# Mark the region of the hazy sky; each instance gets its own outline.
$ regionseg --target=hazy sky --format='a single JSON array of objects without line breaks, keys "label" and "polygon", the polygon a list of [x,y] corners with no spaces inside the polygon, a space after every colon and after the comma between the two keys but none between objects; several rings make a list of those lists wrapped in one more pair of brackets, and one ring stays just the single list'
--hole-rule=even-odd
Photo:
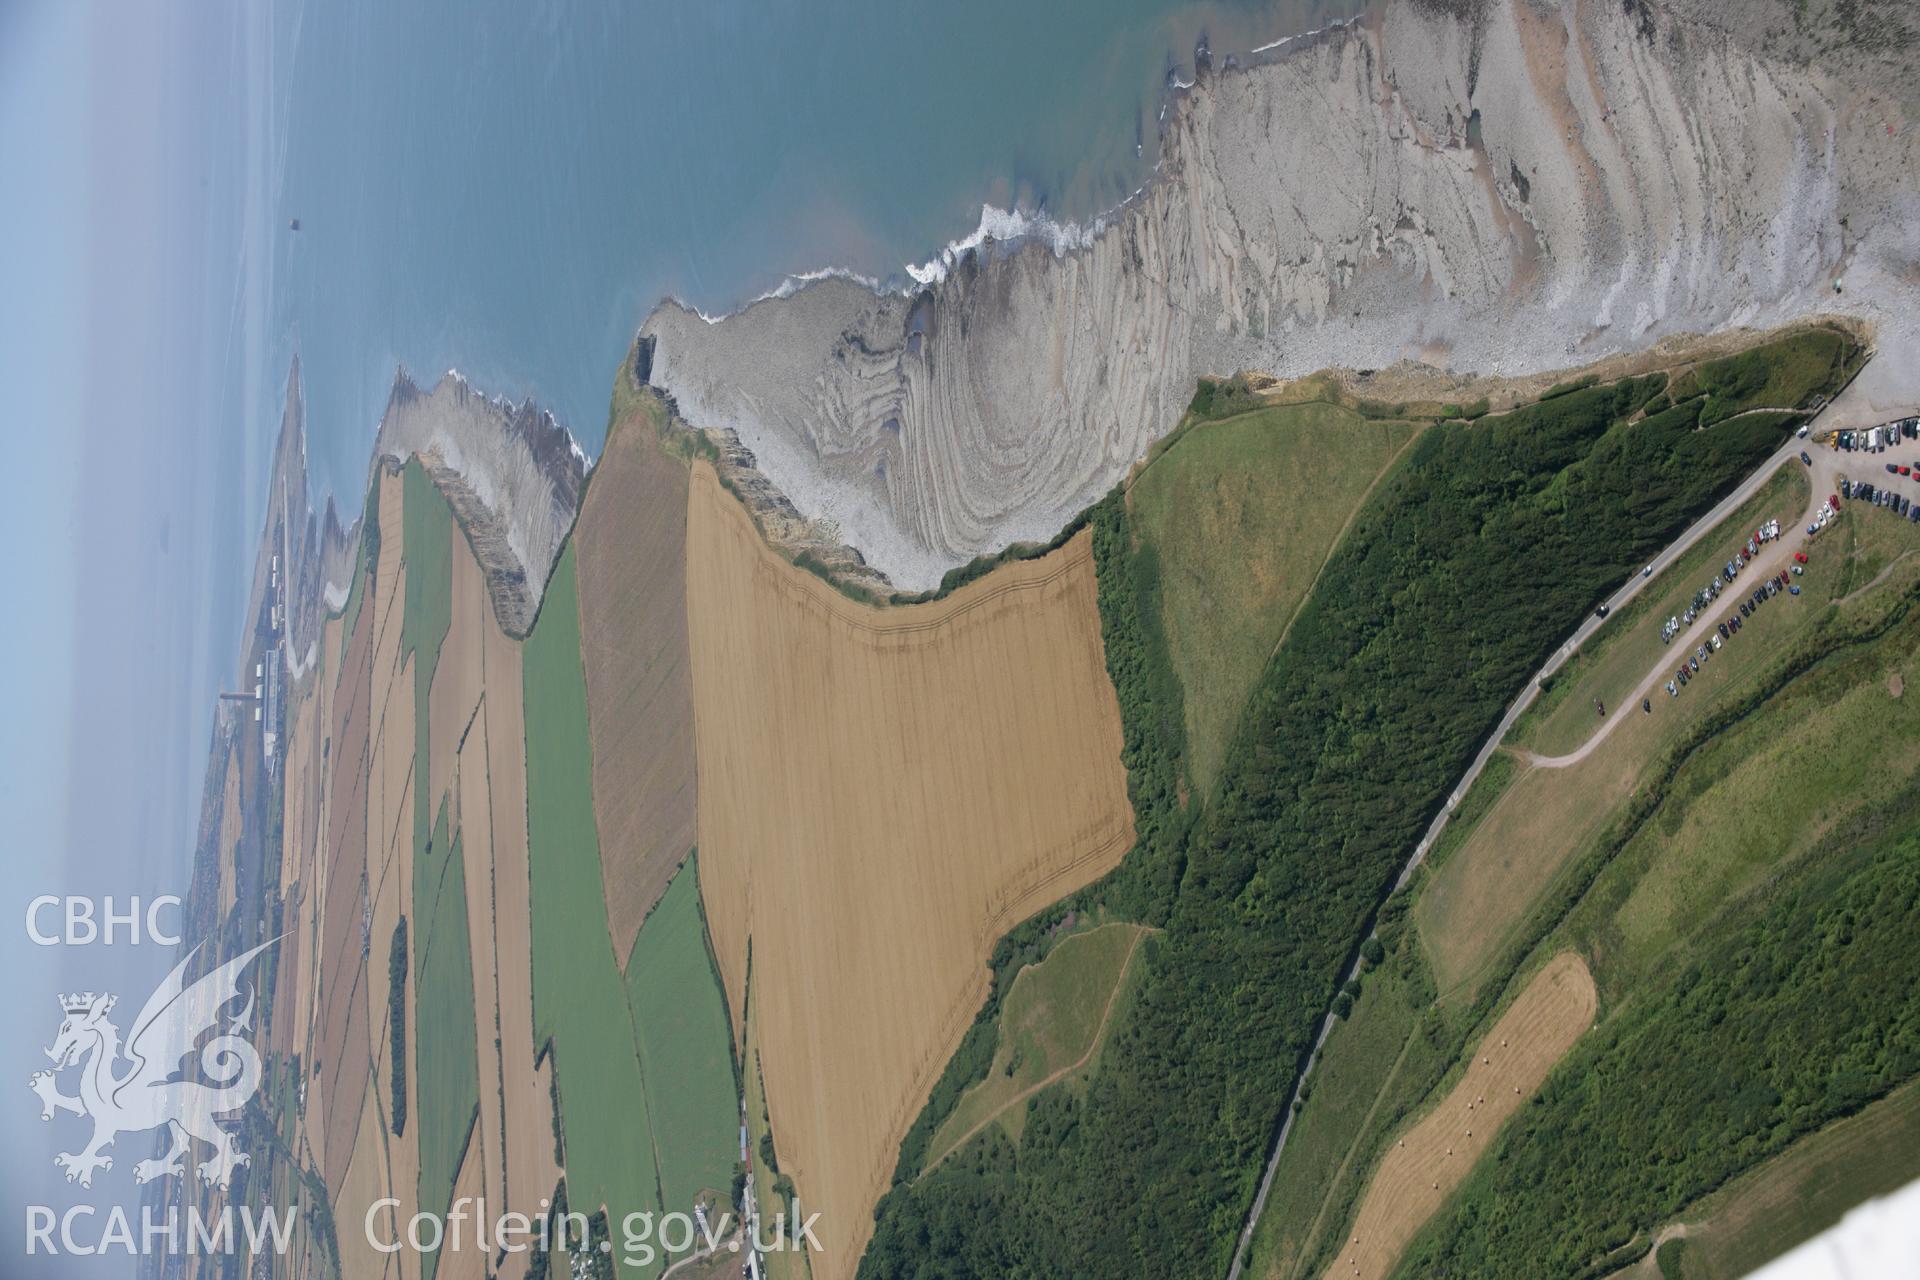
[{"label": "hazy sky", "polygon": [[[13,563],[11,601],[0,638],[0,795],[4,795],[0,904],[0,1134],[12,1158],[0,1162],[0,1275],[130,1275],[127,1259],[70,1267],[19,1262],[25,1205],[72,1203],[51,1157],[86,1140],[83,1123],[68,1115],[44,1125],[25,1082],[57,1028],[60,989],[113,989],[136,1006],[172,961],[163,947],[40,948],[26,939],[25,907],[38,894],[130,897],[184,891],[214,691],[235,651],[248,530],[258,525],[259,437],[240,418],[235,380],[251,319],[242,301],[248,25],[227,5],[7,3],[0,21],[0,388],[6,397],[0,531]],[[125,1139],[109,1183],[90,1198],[101,1205],[125,1199],[138,1139]]]}]

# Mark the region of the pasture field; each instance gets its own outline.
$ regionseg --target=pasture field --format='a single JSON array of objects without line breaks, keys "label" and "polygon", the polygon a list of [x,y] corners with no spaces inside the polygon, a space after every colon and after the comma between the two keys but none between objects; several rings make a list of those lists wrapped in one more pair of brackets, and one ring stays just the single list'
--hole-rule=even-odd
[{"label": "pasture field", "polygon": [[1553,956],[1530,980],[1474,1051],[1461,1078],[1438,1104],[1389,1149],[1361,1202],[1359,1211],[1326,1277],[1387,1277],[1412,1237],[1464,1179],[1508,1118],[1521,1109],[1593,1020],[1599,1000],[1586,964],[1573,952]]},{"label": "pasture field", "polygon": [[[1543,948],[1573,947],[1588,957],[1610,1013],[1574,1070],[1555,1078],[1544,1113],[1529,1113],[1525,1132],[1482,1168],[1408,1268],[1497,1269],[1526,1248],[1552,1242],[1548,1271],[1618,1249],[1629,1259],[1661,1239],[1665,1270],[1693,1276],[1709,1256],[1693,1227],[1738,1197],[1718,1191],[1697,1210],[1687,1201],[1734,1178],[1765,1178],[1768,1158],[1820,1139],[1822,1123],[1863,1105],[1911,1076],[1909,984],[1886,982],[1912,939],[1913,766],[1900,746],[1918,736],[1904,686],[1920,669],[1920,622],[1911,593],[1882,584],[1825,611],[1828,624],[1801,632],[1760,684],[1726,692],[1714,717],[1684,738],[1677,763],[1666,755],[1604,839],[1580,854],[1586,888],[1574,881]],[[1504,1228],[1497,1238],[1472,1225],[1490,1197],[1503,1197]],[[1761,1209],[1752,1217],[1786,1234],[1816,1229],[1786,1212]],[[1783,1238],[1740,1257],[1724,1274],[1739,1274],[1792,1241]],[[1818,544],[1830,560],[1842,554],[1849,517]],[[1633,1275],[1655,1275],[1661,1261],[1640,1261]],[[1837,1218],[1842,1190],[1820,1212]]]},{"label": "pasture field", "polygon": [[[651,1132],[630,1010],[600,901],[602,882],[592,800],[590,743],[584,674],[580,656],[575,552],[569,544],[550,579],[538,621],[522,647],[527,780],[527,814],[531,891],[534,1028],[538,1042],[551,1041],[559,1084],[570,1204],[586,1212],[604,1204],[614,1222],[630,1212],[659,1209]],[[658,1267],[637,1269],[637,1274],[654,1274]]]},{"label": "pasture field", "polygon": [[689,858],[680,868],[636,936],[624,976],[639,1044],[663,1196],[667,1211],[689,1212],[701,1192],[714,1192],[724,1203],[730,1196],[733,1165],[737,1159],[739,1108],[725,1005],[709,955],[700,913],[697,859]]},{"label": "pasture field", "polygon": [[1878,651],[1840,656],[1795,681],[1768,703],[1763,713],[1732,727],[1702,746],[1675,777],[1660,822],[1647,826],[1621,854],[1621,866],[1638,872],[1637,882],[1615,912],[1605,940],[1616,969],[1646,971],[1719,907],[1805,854],[1879,794],[1911,789],[1919,762],[1909,747],[1920,738],[1920,699],[1889,696],[1890,681],[1913,682],[1920,672],[1915,655]]},{"label": "pasture field", "polygon": [[1111,870],[1133,842],[1117,704],[1105,667],[1090,545],[1084,532],[1048,555],[1003,566],[933,603],[878,609],[856,603],[771,550],[707,464],[695,463],[690,490],[688,598],[700,780],[700,872],[715,944],[735,1023],[743,1016],[746,961],[751,943],[761,1064],[782,1162],[810,1206],[822,1210],[824,1252],[812,1260],[817,1280],[851,1275],[906,1132],[985,997],[993,944],[1014,924]]},{"label": "pasture field", "polygon": [[414,768],[416,801],[413,814],[414,857],[420,857],[428,839],[431,816],[440,795],[430,788],[432,736],[430,695],[440,650],[452,622],[452,548],[453,520],[451,509],[418,459],[410,459],[402,468],[405,586],[399,659],[412,658],[415,690],[414,730],[415,738]]},{"label": "pasture field", "polygon": [[996,1121],[1017,1144],[1023,1126],[1026,1100],[1041,1089],[1076,1076],[1089,1066],[1112,1025],[1138,951],[1148,931],[1137,925],[1116,922],[1097,926],[1061,939],[1040,963],[1022,968],[1008,990],[999,1020],[999,1044],[985,1078],[968,1089],[930,1141],[926,1163],[929,1168]]},{"label": "pasture field", "polygon": [[[1780,653],[1826,624],[1826,605],[1839,577],[1834,543],[1816,543],[1799,597],[1779,596],[1760,609],[1675,699],[1657,687],[1651,694],[1653,714],[1629,714],[1584,761],[1557,769],[1528,765],[1523,752],[1516,775],[1462,842],[1437,866],[1419,895],[1414,913],[1429,949],[1442,998],[1469,1002],[1516,939],[1534,905],[1543,899],[1657,765],[1661,751],[1726,702],[1762,685]],[[1602,725],[1587,706],[1589,734]]]},{"label": "pasture field", "polygon": [[[414,950],[416,1030],[413,1078],[418,1081],[419,1204],[428,1212],[441,1213],[451,1202],[455,1180],[465,1159],[480,1103],[474,992],[465,872],[461,836],[447,831],[447,808],[443,802],[430,837],[423,890],[415,894],[417,909]],[[434,1273],[434,1254],[423,1260],[423,1275],[430,1280]]]},{"label": "pasture field", "polygon": [[[1798,541],[1803,531],[1793,521],[1806,510],[1809,498],[1808,477],[1798,467],[1783,467],[1746,503],[1680,559],[1662,571],[1648,589],[1620,608],[1554,676],[1549,687],[1517,723],[1509,741],[1546,755],[1564,754],[1583,744],[1598,722],[1592,706],[1597,698],[1609,709],[1619,705],[1648,671],[1672,654],[1676,666],[1679,656],[1659,636],[1664,619],[1681,616],[1699,590],[1767,518],[1780,518],[1783,539]],[[1732,611],[1758,581],[1752,572],[1741,574],[1707,610],[1716,617]]]},{"label": "pasture field", "polygon": [[1128,493],[1137,528],[1157,554],[1165,627],[1174,667],[1183,689],[1191,777],[1198,794],[1208,795],[1247,697],[1355,509],[1419,427],[1415,423],[1374,421],[1333,403],[1311,402],[1262,408],[1225,419],[1192,421],[1135,476]]},{"label": "pasture field", "polygon": [[1389,931],[1396,939],[1393,951],[1364,976],[1361,993],[1348,1017],[1334,1027],[1313,1070],[1305,1105],[1296,1115],[1249,1255],[1247,1274],[1265,1280],[1292,1280],[1312,1273],[1336,1243],[1331,1238],[1348,1220],[1386,1138],[1443,1077],[1457,1049],[1457,1038],[1433,998],[1432,979],[1415,930],[1401,927]]},{"label": "pasture field", "polygon": [[1780,1155],[1739,1178],[1688,1213],[1679,1271],[1682,1280],[1736,1280],[1837,1222],[1851,1208],[1871,1198],[1888,1194],[1920,1175],[1920,1083],[1910,1083],[1858,1113],[1800,1140]]},{"label": "pasture field", "polygon": [[605,907],[615,953],[626,958],[645,919],[694,844],[696,780],[686,609],[685,555],[688,469],[664,453],[652,417],[638,408],[613,423],[585,494],[573,541],[578,549],[581,635],[592,739],[593,799],[601,846]]}]

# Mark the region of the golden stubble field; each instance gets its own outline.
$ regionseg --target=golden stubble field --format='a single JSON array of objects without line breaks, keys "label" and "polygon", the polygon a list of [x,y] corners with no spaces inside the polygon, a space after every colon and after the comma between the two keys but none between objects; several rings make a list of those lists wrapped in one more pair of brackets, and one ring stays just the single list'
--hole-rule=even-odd
[{"label": "golden stubble field", "polygon": [[[457,1194],[484,1195],[492,1212],[536,1212],[556,1184],[546,1070],[534,1068],[527,893],[525,759],[519,643],[498,627],[479,564],[463,536],[452,539],[450,620],[427,698],[430,778],[416,777],[414,660],[399,651],[407,572],[399,482],[383,483],[377,513],[383,533],[378,569],[337,673],[325,669],[292,710],[287,801],[291,914],[287,953],[296,975],[281,986],[296,997],[276,1004],[271,1036],[320,1066],[310,1077],[297,1154],[321,1168],[330,1189],[346,1275],[412,1277],[421,1261],[409,1251],[381,1256],[365,1240],[364,1216],[376,1200],[393,1196],[401,1208],[375,1218],[384,1233],[413,1213],[418,1192],[421,1090],[433,1084],[409,1069],[407,1133],[392,1134],[387,956],[393,931],[403,913],[418,944],[413,904],[413,806],[421,786],[434,813],[443,801],[462,840],[480,1091],[480,1118],[459,1169]],[[440,1275],[485,1274],[488,1261],[471,1249],[442,1255]],[[414,954],[408,980],[409,1063],[418,1044]],[[500,1259],[501,1280],[525,1275],[525,1254]],[[326,633],[338,647],[342,623],[333,622]]]},{"label": "golden stubble field", "polygon": [[985,995],[990,947],[1012,924],[1113,868],[1133,841],[1117,703],[1104,667],[1090,541],[1084,532],[1047,558],[1005,566],[937,603],[881,610],[855,603],[774,553],[704,462],[692,470],[687,537],[687,591],[699,773],[699,847],[710,924],[737,1035],[751,949],[754,1014],[777,1148],[808,1209],[823,1213],[815,1277],[832,1280],[852,1274],[903,1136]]},{"label": "golden stubble field", "polygon": [[1464,1180],[1506,1120],[1524,1105],[1592,1022],[1598,1007],[1597,991],[1583,958],[1563,951],[1535,974],[1475,1050],[1462,1077],[1432,1111],[1397,1139],[1380,1163],[1326,1280],[1372,1280],[1387,1276],[1414,1235]]}]

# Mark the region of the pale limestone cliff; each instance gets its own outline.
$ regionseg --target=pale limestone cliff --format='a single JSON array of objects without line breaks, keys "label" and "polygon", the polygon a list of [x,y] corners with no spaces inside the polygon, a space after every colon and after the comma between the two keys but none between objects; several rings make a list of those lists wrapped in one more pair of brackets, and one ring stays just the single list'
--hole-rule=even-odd
[{"label": "pale limestone cliff", "polygon": [[1177,419],[1198,374],[1256,367],[1288,377],[1328,366],[1380,367],[1408,357],[1467,372],[1525,373],[1580,364],[1679,333],[1775,323],[1817,311],[1857,313],[1878,327],[1881,345],[1920,353],[1910,315],[1920,311],[1920,184],[1899,101],[1847,79],[1867,58],[1800,59],[1772,0],[1747,0],[1748,25],[1692,0],[1661,6],[1615,0],[1496,0],[1436,6],[1400,0],[1375,18],[1291,43],[1253,66],[1207,72],[1170,114],[1160,175],[1085,247],[1061,254],[1038,241],[966,255],[942,281],[915,293],[878,295],[852,280],[826,278],[712,324],[672,303],[648,318],[653,378],[694,425],[732,431],[802,514],[834,530],[902,589],[931,587],[946,568],[1014,541],[1043,539],[1113,483]]}]

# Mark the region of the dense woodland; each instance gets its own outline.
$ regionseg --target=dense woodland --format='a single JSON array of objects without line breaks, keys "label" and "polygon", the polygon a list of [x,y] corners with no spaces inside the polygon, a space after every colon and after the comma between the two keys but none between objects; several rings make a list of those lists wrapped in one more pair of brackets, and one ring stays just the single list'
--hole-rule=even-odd
[{"label": "dense woodland", "polygon": [[1646,1249],[1652,1230],[1695,1200],[1794,1140],[1861,1107],[1920,1070],[1920,990],[1911,981],[1920,947],[1920,800],[1908,795],[1869,821],[1878,831],[1845,830],[1783,877],[1744,926],[1721,931],[1658,990],[1629,1003],[1589,1038],[1502,1135],[1448,1212],[1415,1244],[1399,1270],[1405,1277],[1576,1275],[1613,1270],[1615,1250]]},{"label": "dense woodland", "polygon": [[[1118,491],[1091,513],[1108,666],[1119,696],[1140,842],[1100,892],[1109,911],[1166,927],[1146,956],[1144,980],[1083,1094],[1057,1088],[1034,1098],[1018,1149],[995,1127],[927,1175],[904,1153],[859,1273],[870,1277],[1223,1275],[1282,1111],[1319,1020],[1404,859],[1508,701],[1585,612],[1778,445],[1794,419],[1754,414],[1701,431],[1698,397],[1631,422],[1666,381],[1657,375],[1580,389],[1477,424],[1442,423],[1422,434],[1400,472],[1356,520],[1250,700],[1215,795],[1184,794],[1180,695],[1162,637],[1154,547],[1138,542]],[[928,1106],[932,1125],[992,1051],[992,1022],[983,1018]]]}]

